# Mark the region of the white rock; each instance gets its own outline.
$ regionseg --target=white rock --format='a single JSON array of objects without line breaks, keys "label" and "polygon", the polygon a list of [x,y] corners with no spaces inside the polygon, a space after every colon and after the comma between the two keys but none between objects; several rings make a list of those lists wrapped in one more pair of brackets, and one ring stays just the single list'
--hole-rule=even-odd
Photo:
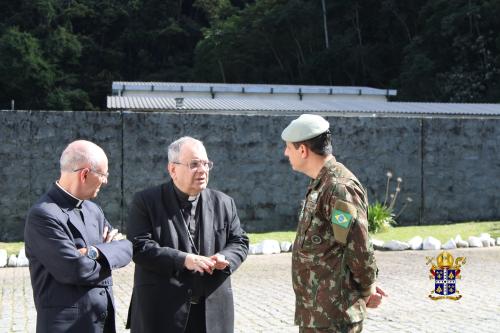
[{"label": "white rock", "polygon": [[496,245],[499,246],[500,246],[500,237],[497,237],[496,241]]},{"label": "white rock", "polygon": [[492,247],[496,246],[495,245],[495,240],[492,238],[490,238],[489,243],[491,244],[488,244]]},{"label": "white rock", "polygon": [[457,234],[455,238],[454,239],[455,243],[457,244],[461,241],[463,240],[460,234]]},{"label": "white rock", "polygon": [[262,254],[262,247],[261,243],[256,243],[258,244],[250,244],[249,249],[249,254],[255,255],[256,254]]},{"label": "white rock", "polygon": [[262,246],[262,254],[277,254],[281,252],[280,245],[278,241],[274,240],[263,240],[261,244]]},{"label": "white rock", "polygon": [[456,244],[458,248],[468,248],[469,246],[468,242],[463,240],[459,240],[458,243],[456,240]]},{"label": "white rock", "polygon": [[384,247],[384,249],[395,251],[401,251],[409,249],[410,247],[408,243],[403,242],[396,240],[392,240],[390,241],[385,243],[383,247]]},{"label": "white rock", "polygon": [[479,237],[483,245],[483,247],[489,247],[490,245],[490,241],[491,237],[489,233],[481,233]]},{"label": "white rock", "polygon": [[284,241],[280,243],[280,246],[281,252],[290,252],[292,248],[292,243],[287,241]]},{"label": "white rock", "polygon": [[5,267],[7,264],[7,251],[3,249],[0,249],[0,268],[3,267]]},{"label": "white rock", "polygon": [[442,245],[442,249],[453,249],[457,248],[457,245],[455,241],[453,240],[455,239],[451,239],[446,242],[446,243]]},{"label": "white rock", "polygon": [[17,265],[17,258],[15,254],[11,254],[9,257],[7,266],[10,267],[16,267]]},{"label": "white rock", "polygon": [[384,241],[376,239],[371,239],[372,244],[375,250],[382,250],[384,245]]},{"label": "white rock", "polygon": [[422,249],[423,241],[422,237],[418,236],[416,236],[414,237],[408,241],[409,247],[410,245],[410,249],[415,250],[420,250]]},{"label": "white rock", "polygon": [[20,249],[17,259],[17,267],[21,267],[28,266],[29,264],[29,262],[25,254],[25,249],[24,247]]},{"label": "white rock", "polygon": [[468,239],[469,248],[470,247],[483,247],[483,244],[480,238],[479,237],[471,236]]},{"label": "white rock", "polygon": [[441,242],[437,239],[431,236],[428,237],[423,240],[423,249],[426,250],[437,250],[441,249]]}]

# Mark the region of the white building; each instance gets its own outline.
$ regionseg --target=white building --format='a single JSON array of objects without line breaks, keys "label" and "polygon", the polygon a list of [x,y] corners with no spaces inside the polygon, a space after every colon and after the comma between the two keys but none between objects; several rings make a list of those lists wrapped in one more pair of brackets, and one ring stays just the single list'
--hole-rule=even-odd
[{"label": "white building", "polygon": [[500,113],[500,104],[392,102],[388,101],[388,96],[396,96],[397,90],[363,87],[319,86],[293,85],[235,84],[203,83],[143,82],[112,82],[112,96],[107,97],[107,108],[117,110],[154,111],[219,113],[282,114],[295,113],[342,114],[351,115],[366,114],[374,116],[400,115],[459,116],[493,116],[498,117]]}]

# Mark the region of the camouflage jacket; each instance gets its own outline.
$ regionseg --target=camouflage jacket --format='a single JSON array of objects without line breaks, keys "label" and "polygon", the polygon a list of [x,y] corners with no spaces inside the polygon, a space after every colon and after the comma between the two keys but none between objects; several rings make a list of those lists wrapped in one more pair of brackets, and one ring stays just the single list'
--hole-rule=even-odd
[{"label": "camouflage jacket", "polygon": [[366,191],[354,175],[344,166],[333,158],[325,163],[317,178],[311,181],[300,214],[296,238],[293,246],[292,263],[292,277],[296,300],[295,324],[304,327],[329,327],[335,323],[353,323],[361,321],[366,318],[366,308],[363,296],[369,296],[375,288],[375,280],[378,272],[368,232],[367,213],[368,204]]}]

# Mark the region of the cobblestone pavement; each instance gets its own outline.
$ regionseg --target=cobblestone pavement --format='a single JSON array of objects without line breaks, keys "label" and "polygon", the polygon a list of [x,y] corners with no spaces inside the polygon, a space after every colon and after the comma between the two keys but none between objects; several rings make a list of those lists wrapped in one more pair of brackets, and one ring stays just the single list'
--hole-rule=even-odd
[{"label": "cobblestone pavement", "polygon": [[[433,281],[428,278],[428,266],[426,266],[426,256],[436,257],[440,251],[375,252],[380,270],[378,283],[389,295],[380,309],[369,309],[369,316],[364,325],[364,332],[419,332],[445,333],[454,332],[500,332],[500,247],[491,248],[451,250],[453,256],[466,256],[467,262],[462,268],[462,279],[457,281],[457,288],[464,297],[458,301],[443,300],[435,301],[429,300],[428,295],[433,288]],[[235,332],[240,333],[251,333],[255,332],[270,333],[298,333],[298,328],[293,326],[294,300],[290,272],[290,254],[250,256],[233,277],[233,288],[235,296]],[[28,268],[2,268],[0,272],[0,332],[34,332],[36,314],[33,303]],[[133,263],[125,268],[114,272],[118,328],[119,332],[129,332],[124,329],[132,285]]]}]

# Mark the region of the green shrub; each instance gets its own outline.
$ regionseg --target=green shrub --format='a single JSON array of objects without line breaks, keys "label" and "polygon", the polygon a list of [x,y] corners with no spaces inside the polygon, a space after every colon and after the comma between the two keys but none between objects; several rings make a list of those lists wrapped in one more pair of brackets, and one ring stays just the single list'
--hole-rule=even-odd
[{"label": "green shrub", "polygon": [[385,231],[389,228],[396,224],[393,213],[391,208],[382,204],[377,201],[375,204],[369,205],[368,210],[368,214],[369,232],[376,233]]},{"label": "green shrub", "polygon": [[391,171],[386,172],[387,179],[384,202],[382,203],[377,201],[373,204],[370,204],[368,208],[368,214],[369,232],[374,233],[383,232],[397,224],[396,220],[404,210],[412,201],[412,199],[408,197],[403,205],[397,214],[394,214],[395,205],[402,186],[401,185],[403,181],[401,177],[396,177],[396,185],[393,193],[389,194],[390,185],[393,175]]}]

